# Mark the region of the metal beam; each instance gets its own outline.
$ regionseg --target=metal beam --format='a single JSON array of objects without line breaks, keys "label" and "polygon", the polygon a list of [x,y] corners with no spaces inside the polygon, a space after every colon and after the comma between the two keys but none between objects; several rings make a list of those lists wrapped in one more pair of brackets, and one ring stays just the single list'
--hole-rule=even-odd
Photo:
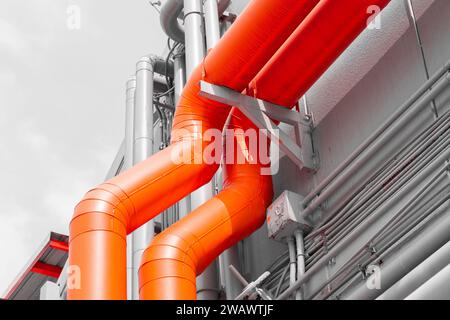
[{"label": "metal beam", "polygon": [[[264,129],[263,134],[267,133],[268,138],[278,145],[283,152],[301,169],[306,168],[311,169],[315,169],[313,162],[312,144],[308,144],[302,145],[302,148],[274,123],[272,119],[278,120],[294,126],[298,129],[302,140],[305,138],[305,134],[310,131],[309,123],[307,119],[302,119],[300,113],[271,103],[266,101],[241,94],[228,88],[200,81],[200,96],[222,103],[238,107],[259,129]],[[307,131],[302,128],[308,126]]]}]

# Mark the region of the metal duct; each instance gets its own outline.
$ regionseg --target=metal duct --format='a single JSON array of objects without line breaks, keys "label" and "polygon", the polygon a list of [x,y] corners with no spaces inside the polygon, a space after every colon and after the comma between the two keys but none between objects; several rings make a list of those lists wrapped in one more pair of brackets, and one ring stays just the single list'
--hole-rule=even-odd
[{"label": "metal duct", "polygon": [[[198,96],[200,79],[240,91],[244,90],[251,80],[295,29],[317,2],[309,0],[286,0],[281,3],[277,0],[253,0],[222,39],[195,70],[186,85],[177,108],[173,124],[172,144],[168,147],[128,170],[89,191],[76,207],[70,226],[70,239],[69,264],[78,274],[79,282],[68,289],[68,299],[126,299],[126,235],[130,233],[211,179],[218,166],[217,164],[195,163],[206,144],[202,139],[202,133],[211,128],[222,129],[230,111],[229,106],[214,102]],[[171,290],[169,286],[170,298],[186,297],[186,292]],[[181,164],[175,162],[173,158],[187,156]],[[141,287],[153,281],[141,277]],[[194,149],[195,145],[200,145],[200,150]],[[165,255],[166,251],[161,249],[161,254]]]}]

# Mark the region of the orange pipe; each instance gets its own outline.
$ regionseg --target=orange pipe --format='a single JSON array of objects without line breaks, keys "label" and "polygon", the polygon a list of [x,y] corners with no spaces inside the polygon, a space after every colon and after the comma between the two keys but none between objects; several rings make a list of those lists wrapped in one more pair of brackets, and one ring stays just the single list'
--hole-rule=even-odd
[{"label": "orange pipe", "polygon": [[[69,264],[77,274],[77,284],[68,287],[68,299],[126,299],[126,235],[210,180],[219,165],[207,165],[203,161],[199,164],[188,164],[202,155],[205,144],[200,134],[211,128],[222,130],[231,107],[199,97],[199,81],[203,79],[210,82],[223,85],[241,92],[316,4],[318,0],[253,0],[222,39],[208,55],[202,65],[198,66],[191,76],[183,91],[174,119],[171,145],[132,168],[89,191],[76,207],[70,226]],[[189,156],[181,165],[173,161],[173,154]]]},{"label": "orange pipe", "polygon": [[[196,299],[195,279],[221,252],[250,234],[261,226],[264,221],[266,208],[272,197],[271,177],[260,175],[261,163],[229,164],[226,158],[230,154],[225,151],[224,188],[220,193],[156,237],[148,248],[144,252],[139,270],[141,299]],[[388,0],[323,0],[297,29],[251,83],[250,92],[259,97],[269,97],[280,105],[288,107],[294,105],[304,90],[310,86],[331,64],[365,27],[368,18],[367,5],[377,4],[384,8]],[[243,129],[254,128],[251,122],[236,109],[233,110],[229,129]],[[235,133],[233,138],[242,149],[236,149],[234,154],[248,152],[247,143],[241,133]],[[252,157],[257,157],[260,152],[256,152]],[[327,37],[333,34],[337,39]],[[332,18],[336,14],[340,18]]]},{"label": "orange pipe", "polygon": [[268,63],[254,80],[251,86],[257,89],[259,98],[281,105],[291,105],[298,101],[329,67],[356,38],[366,27],[370,19],[374,17],[372,9],[376,5],[381,11],[391,0],[322,0],[313,10],[309,16],[299,26],[272,58],[277,63]]}]

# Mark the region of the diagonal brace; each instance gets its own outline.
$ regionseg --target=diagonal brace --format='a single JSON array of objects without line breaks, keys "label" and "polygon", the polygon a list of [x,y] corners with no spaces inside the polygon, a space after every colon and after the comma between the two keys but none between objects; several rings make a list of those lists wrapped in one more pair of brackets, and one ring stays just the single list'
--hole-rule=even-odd
[{"label": "diagonal brace", "polygon": [[[303,119],[299,112],[259,99],[244,95],[225,87],[212,84],[204,81],[200,81],[200,96],[222,103],[238,107],[259,129],[265,129],[264,133],[278,146],[300,169],[306,169],[315,170],[314,156],[312,148],[311,130],[311,126],[309,118]],[[292,140],[289,136],[274,123],[272,119],[286,123],[295,127],[296,131],[297,141]]]}]

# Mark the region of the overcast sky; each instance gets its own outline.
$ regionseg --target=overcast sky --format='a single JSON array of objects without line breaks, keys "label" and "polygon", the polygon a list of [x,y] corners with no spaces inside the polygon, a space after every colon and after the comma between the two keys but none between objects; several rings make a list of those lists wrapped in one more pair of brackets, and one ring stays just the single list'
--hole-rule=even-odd
[{"label": "overcast sky", "polygon": [[[164,50],[165,38],[160,28],[157,12],[144,0],[1,0],[0,5],[0,218],[0,292],[1,295],[22,268],[48,233],[54,230],[68,235],[68,226],[74,207],[86,191],[103,180],[123,137],[124,107],[124,87],[127,77],[134,72],[135,62],[141,56],[148,53],[160,53]],[[80,29],[76,29],[76,11],[80,8],[81,20]]]}]

